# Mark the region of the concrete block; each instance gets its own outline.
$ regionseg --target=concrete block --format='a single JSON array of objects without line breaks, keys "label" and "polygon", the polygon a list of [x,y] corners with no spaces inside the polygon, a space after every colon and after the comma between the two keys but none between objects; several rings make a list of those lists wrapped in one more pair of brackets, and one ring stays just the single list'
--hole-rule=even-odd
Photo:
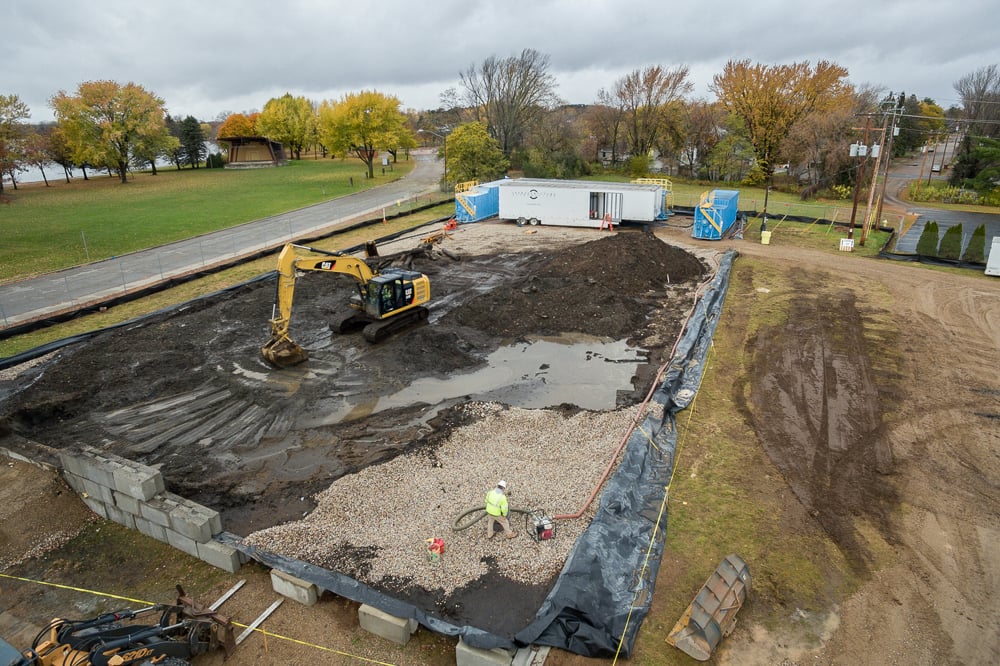
[{"label": "concrete block", "polygon": [[103,518],[107,518],[106,504],[94,498],[88,497],[83,499],[84,503],[96,514]]},{"label": "concrete block", "polygon": [[173,547],[182,551],[196,558],[199,557],[197,546],[197,542],[190,538],[175,531],[170,529],[166,529],[167,543]]},{"label": "concrete block", "polygon": [[280,570],[272,569],[270,573],[273,588],[275,592],[307,606],[312,606],[317,602],[319,594],[317,586]]},{"label": "concrete block", "polygon": [[83,476],[80,480],[83,486],[84,492],[90,496],[106,504],[114,505],[113,491],[108,487],[97,483]]},{"label": "concrete block", "polygon": [[86,492],[83,482],[83,478],[74,473],[64,469],[63,476],[69,486],[78,494]]},{"label": "concrete block", "polygon": [[106,504],[105,507],[108,519],[120,524],[130,529],[136,529],[135,520],[135,516],[112,504]]},{"label": "concrete block", "polygon": [[140,515],[144,518],[163,527],[171,528],[170,513],[179,505],[180,497],[169,493],[163,493],[151,499],[140,504]]},{"label": "concrete block", "polygon": [[137,530],[144,535],[162,542],[167,543],[167,532],[165,528],[155,523],[136,515],[135,520],[135,525]]},{"label": "concrete block", "polygon": [[416,620],[408,618],[398,618],[376,608],[363,604],[358,611],[360,625],[362,629],[402,645],[406,645],[419,626]]},{"label": "concrete block", "polygon": [[240,569],[242,562],[239,551],[231,546],[212,540],[205,543],[197,543],[198,558],[216,567],[224,570],[230,573],[235,573]]},{"label": "concrete block", "polygon": [[128,513],[134,516],[140,516],[140,501],[128,495],[115,490],[112,493],[115,506]]},{"label": "concrete block", "polygon": [[170,528],[200,543],[204,543],[210,540],[213,535],[221,532],[221,519],[218,512],[188,500],[182,500],[169,512]]},{"label": "concrete block", "polygon": [[162,474],[156,469],[130,461],[126,464],[113,470],[114,489],[137,500],[148,500],[165,491],[165,486]]},{"label": "concrete block", "polygon": [[510,666],[513,658],[512,654],[506,650],[499,648],[495,648],[490,650],[486,650],[470,647],[460,638],[456,647],[456,666]]},{"label": "concrete block", "polygon": [[84,476],[84,469],[79,452],[62,450],[58,453],[61,466],[65,471],[79,477]]},{"label": "concrete block", "polygon": [[87,450],[82,452],[78,459],[79,475],[107,488],[112,488],[114,485],[113,472],[118,465],[110,461],[106,458],[91,450]]},{"label": "concrete block", "polygon": [[95,483],[89,479],[84,477],[77,477],[84,489],[79,493],[81,498],[85,494],[101,502],[114,505],[115,501],[115,496],[111,494],[111,489],[98,483]]}]

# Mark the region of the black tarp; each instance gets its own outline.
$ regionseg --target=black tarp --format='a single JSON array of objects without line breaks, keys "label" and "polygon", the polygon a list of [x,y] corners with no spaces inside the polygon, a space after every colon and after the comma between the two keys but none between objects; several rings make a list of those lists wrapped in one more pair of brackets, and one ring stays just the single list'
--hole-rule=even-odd
[{"label": "black tarp", "polygon": [[736,251],[730,250],[722,256],[718,271],[699,298],[653,399],[662,408],[659,414],[651,414],[634,431],[626,445],[622,460],[607,482],[594,519],[572,549],[557,580],[532,621],[511,640],[472,626],[457,626],[432,615],[425,610],[374,589],[347,576],[320,567],[259,550],[243,543],[240,537],[225,532],[217,538],[267,566],[287,572],[332,593],[371,606],[397,617],[414,619],[433,632],[461,637],[466,644],[479,649],[514,648],[533,644],[553,646],[588,657],[630,656],[638,630],[650,607],[665,540],[668,515],[665,506],[676,444],[676,414],[690,404],[702,379],[705,360],[721,312]]}]

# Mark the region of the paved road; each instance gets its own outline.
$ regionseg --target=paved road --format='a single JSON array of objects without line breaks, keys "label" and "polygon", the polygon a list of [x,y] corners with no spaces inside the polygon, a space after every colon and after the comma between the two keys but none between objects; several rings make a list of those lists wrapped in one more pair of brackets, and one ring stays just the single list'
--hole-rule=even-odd
[{"label": "paved road", "polygon": [[[917,206],[899,199],[898,194],[913,181],[919,179],[922,184],[944,185],[950,173],[947,167],[953,160],[954,146],[958,142],[954,139],[947,144],[936,144],[935,151],[924,156],[896,159],[886,184],[886,202],[919,216],[915,222],[897,241],[893,250],[902,253],[915,253],[917,243],[927,222],[937,220],[941,237],[950,226],[963,224],[963,250],[967,246],[976,227],[986,225],[986,250],[989,254],[993,237],[1000,236],[1000,214],[963,212]],[[931,164],[944,162],[946,169],[939,173],[931,172]]]},{"label": "paved road", "polygon": [[232,228],[102,261],[84,265],[0,286],[0,330],[35,321],[92,305],[175,278],[255,254],[265,249],[278,247],[291,240],[315,236],[361,217],[411,201],[415,197],[436,191],[443,168],[432,152],[413,152],[410,156],[417,161],[412,172],[401,180],[334,200],[252,222]]}]

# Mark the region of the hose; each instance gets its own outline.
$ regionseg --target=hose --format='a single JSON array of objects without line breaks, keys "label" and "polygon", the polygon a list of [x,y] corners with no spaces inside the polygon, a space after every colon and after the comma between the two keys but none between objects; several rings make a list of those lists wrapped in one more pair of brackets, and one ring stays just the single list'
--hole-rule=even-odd
[{"label": "hose", "polygon": [[596,484],[592,492],[583,505],[576,513],[568,514],[560,514],[553,516],[553,520],[570,520],[580,518],[590,506],[598,494],[614,467],[616,460],[632,434],[653,395],[659,387],[659,383],[669,367],[684,332],[694,313],[703,291],[714,279],[718,272],[720,264],[717,254],[712,257],[716,267],[715,272],[696,287],[694,302],[682,322],[681,331],[674,343],[667,361],[659,369],[644,400],[640,403],[639,408],[629,427],[621,439],[618,446],[609,461],[602,475]]},{"label": "hose", "polygon": [[[456,518],[452,526],[453,531],[462,531],[471,527],[482,519],[487,515],[485,508],[481,506],[477,506],[466,511]],[[534,514],[536,510],[530,510],[511,508],[508,513]],[[477,512],[482,512],[474,518],[463,523],[463,519]]]}]

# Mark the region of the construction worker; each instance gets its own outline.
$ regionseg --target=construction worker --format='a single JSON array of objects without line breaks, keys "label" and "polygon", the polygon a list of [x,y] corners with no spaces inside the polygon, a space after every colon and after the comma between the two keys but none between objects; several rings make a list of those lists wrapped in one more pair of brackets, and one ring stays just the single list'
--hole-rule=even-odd
[{"label": "construction worker", "polygon": [[487,515],[487,535],[490,540],[495,535],[494,524],[498,524],[503,528],[505,537],[509,539],[517,536],[517,532],[511,529],[508,518],[509,508],[506,493],[507,484],[504,480],[500,480],[495,487],[487,493],[485,501],[485,508]]}]

